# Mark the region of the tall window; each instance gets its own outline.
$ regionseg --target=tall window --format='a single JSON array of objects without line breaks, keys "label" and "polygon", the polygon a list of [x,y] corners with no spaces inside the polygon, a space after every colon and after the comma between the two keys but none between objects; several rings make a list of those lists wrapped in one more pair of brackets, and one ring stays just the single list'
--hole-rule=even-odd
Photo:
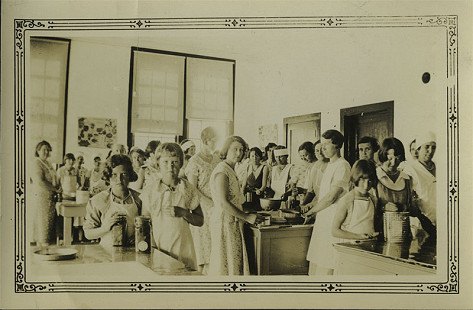
[{"label": "tall window", "polygon": [[149,140],[157,139],[164,141],[178,141],[185,138],[193,139],[200,146],[200,136],[201,130],[208,126],[213,126],[224,135],[233,133],[233,109],[234,61],[179,53],[159,51],[132,47],[132,88],[130,92],[130,99],[129,144],[144,147]]},{"label": "tall window", "polygon": [[65,119],[66,101],[66,82],[70,41],[66,40],[57,40],[38,38],[32,38],[30,42],[30,119],[28,132],[32,146],[35,147],[38,142],[45,140],[49,142],[53,149],[51,156],[51,162],[61,164],[64,150]]}]

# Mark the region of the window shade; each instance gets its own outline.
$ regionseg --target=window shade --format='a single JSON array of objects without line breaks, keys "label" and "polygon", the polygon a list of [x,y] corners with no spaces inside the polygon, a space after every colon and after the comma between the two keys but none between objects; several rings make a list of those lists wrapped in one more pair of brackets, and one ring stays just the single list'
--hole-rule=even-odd
[{"label": "window shade", "polygon": [[64,144],[64,118],[67,66],[69,42],[65,41],[58,41],[32,38],[30,42],[30,97],[31,103],[29,128],[30,140],[34,147],[42,140],[48,141],[52,147],[52,151],[50,160],[54,163],[62,163]]},{"label": "window shade", "polygon": [[202,59],[189,57],[187,63],[186,116],[187,119],[198,119],[233,120],[233,62]]},{"label": "window shade", "polygon": [[134,71],[132,105],[131,130],[134,133],[158,133],[165,134],[182,135],[183,131],[184,68],[185,64],[185,58],[183,57],[138,51],[134,51]]}]

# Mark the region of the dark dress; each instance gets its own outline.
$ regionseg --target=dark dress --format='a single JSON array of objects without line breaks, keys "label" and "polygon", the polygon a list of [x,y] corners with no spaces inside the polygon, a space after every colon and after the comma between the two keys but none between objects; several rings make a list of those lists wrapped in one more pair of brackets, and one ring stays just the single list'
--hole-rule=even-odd
[{"label": "dark dress", "polygon": [[262,187],[264,165],[260,165],[256,171],[257,175],[256,177],[250,165],[248,169],[245,192],[250,194],[252,197],[251,202],[247,202],[247,206],[255,210],[261,210],[260,203],[259,199],[263,197],[263,192],[259,195],[256,194],[256,190]]}]

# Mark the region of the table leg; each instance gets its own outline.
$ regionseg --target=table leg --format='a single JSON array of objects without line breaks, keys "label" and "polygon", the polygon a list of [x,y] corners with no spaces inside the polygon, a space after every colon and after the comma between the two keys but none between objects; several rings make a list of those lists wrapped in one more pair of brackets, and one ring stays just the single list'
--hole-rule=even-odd
[{"label": "table leg", "polygon": [[64,217],[64,231],[63,235],[64,241],[64,246],[70,246],[72,242],[72,218],[70,217]]}]

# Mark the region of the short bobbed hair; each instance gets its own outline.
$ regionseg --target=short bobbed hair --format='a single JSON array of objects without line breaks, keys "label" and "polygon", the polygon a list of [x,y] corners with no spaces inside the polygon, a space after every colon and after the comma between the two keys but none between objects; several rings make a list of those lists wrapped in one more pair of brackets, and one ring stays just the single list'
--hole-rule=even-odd
[{"label": "short bobbed hair", "polygon": [[312,142],[308,141],[306,141],[299,146],[298,150],[299,152],[303,150],[305,150],[310,156],[311,160],[314,160],[315,158],[315,154],[314,145]]},{"label": "short bobbed hair", "polygon": [[377,182],[376,167],[374,163],[368,160],[359,160],[355,162],[351,170],[351,181],[355,186],[359,186],[358,185],[360,178],[367,179],[371,182],[372,187],[376,187]]},{"label": "short bobbed hair", "polygon": [[331,140],[332,144],[334,144],[335,145],[337,149],[341,149],[343,145],[344,141],[344,136],[337,130],[331,129],[326,131],[322,134],[322,138]]},{"label": "short bobbed hair", "polygon": [[263,154],[261,150],[257,147],[254,147],[250,149],[249,152],[249,153],[254,152],[255,152],[256,155],[260,157],[261,160],[263,158]]},{"label": "short bobbed hair", "polygon": [[137,181],[138,177],[133,168],[131,160],[127,155],[120,154],[116,154],[111,156],[104,162],[102,174],[102,179],[109,182],[112,175],[112,170],[116,167],[122,165],[124,166],[127,173],[129,177],[129,181],[132,182]]},{"label": "short bobbed hair", "polygon": [[241,144],[243,147],[243,152],[242,157],[240,161],[244,158],[246,153],[248,149],[248,145],[245,141],[244,139],[239,136],[231,136],[227,138],[226,139],[220,151],[220,157],[222,160],[226,159],[228,152],[228,151],[230,147],[233,142],[237,142]]},{"label": "short bobbed hair", "polygon": [[382,164],[383,163],[387,161],[387,154],[390,149],[394,149],[394,154],[395,156],[399,156],[400,162],[405,161],[405,152],[404,147],[402,143],[399,139],[392,137],[383,140],[380,150],[378,154],[379,160]]},{"label": "short bobbed hair", "polygon": [[[268,153],[270,149],[275,147],[278,145],[272,142],[270,142],[266,145],[265,150],[265,155],[264,160],[268,160]],[[274,155],[271,159],[271,161],[274,161]]]},{"label": "short bobbed hair", "polygon": [[146,158],[146,154],[142,149],[138,148],[134,147],[136,148],[133,148],[130,152],[129,156],[132,157],[133,154],[136,153],[143,158],[147,159]]},{"label": "short bobbed hair", "polygon": [[182,167],[184,160],[184,154],[179,144],[166,142],[159,145],[155,152],[155,158],[157,162],[157,163],[159,167],[159,161],[163,154],[168,154],[171,156],[177,156],[179,159],[180,167]]},{"label": "short bobbed hair", "polygon": [[74,154],[70,153],[69,153],[65,154],[65,155],[63,159],[65,164],[65,162],[68,158],[69,159],[73,161],[75,161],[76,160]]},{"label": "short bobbed hair", "polygon": [[35,157],[39,157],[39,152],[42,147],[45,146],[49,149],[49,153],[50,152],[52,151],[52,147],[51,147],[50,143],[44,140],[40,142],[39,142],[36,147],[35,150]]},{"label": "short bobbed hair", "polygon": [[212,127],[207,127],[201,131],[201,141],[205,144],[212,139],[217,137],[218,135],[216,130]]},{"label": "short bobbed hair", "polygon": [[378,151],[380,147],[377,139],[373,137],[365,136],[358,141],[358,145],[364,143],[369,143],[371,146],[371,150],[372,148],[373,152],[377,152]]},{"label": "short bobbed hair", "polygon": [[145,152],[147,157],[150,157],[151,154],[154,154],[157,148],[160,144],[161,142],[158,140],[153,140],[149,141],[146,147]]}]

